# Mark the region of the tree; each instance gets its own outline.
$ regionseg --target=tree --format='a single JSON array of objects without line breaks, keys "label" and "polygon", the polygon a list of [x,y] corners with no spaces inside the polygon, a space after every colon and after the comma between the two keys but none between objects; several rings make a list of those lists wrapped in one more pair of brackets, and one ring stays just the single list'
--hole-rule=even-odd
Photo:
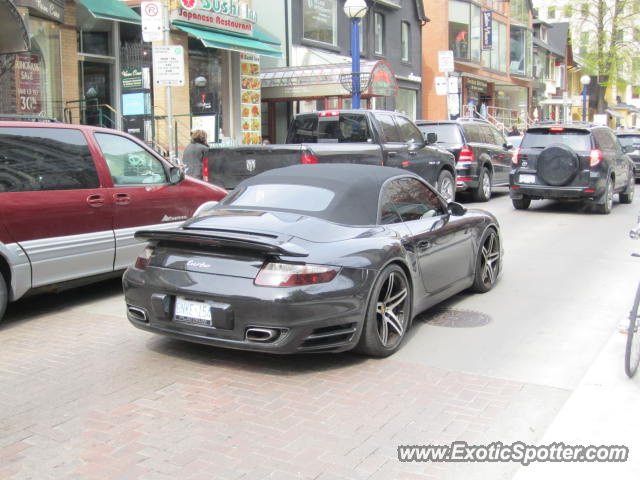
[{"label": "tree", "polygon": [[635,77],[639,74],[637,62],[632,62],[640,47],[638,36],[638,29],[640,25],[640,0],[583,0],[578,14],[582,17],[577,26],[583,31],[593,32],[593,42],[586,46],[587,54],[583,59],[586,72],[596,78],[597,82],[592,90],[592,96],[595,94],[597,112],[604,112],[606,105],[606,94],[614,85],[621,88],[632,82]]}]

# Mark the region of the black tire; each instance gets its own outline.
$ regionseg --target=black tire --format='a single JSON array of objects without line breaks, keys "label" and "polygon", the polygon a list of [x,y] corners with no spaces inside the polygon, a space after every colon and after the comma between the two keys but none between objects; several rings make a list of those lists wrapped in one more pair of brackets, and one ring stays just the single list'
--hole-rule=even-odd
[{"label": "black tire", "polygon": [[2,321],[3,317],[8,301],[8,293],[6,283],[4,277],[0,272],[0,324]]},{"label": "black tire", "polygon": [[629,378],[633,377],[637,370],[640,360],[640,333],[638,329],[640,326],[638,315],[638,310],[640,302],[640,284],[637,290],[632,308],[629,315],[629,326],[627,332],[627,338],[625,354],[625,372]]},{"label": "black tire", "polygon": [[619,200],[621,204],[631,204],[633,201],[635,190],[635,181],[634,172],[629,172],[630,177],[627,186],[624,191],[619,193]]},{"label": "black tire", "polygon": [[478,187],[472,191],[472,197],[473,201],[480,202],[487,202],[491,197],[492,190],[491,183],[492,181],[491,174],[487,167],[482,167],[478,179]]},{"label": "black tire", "polygon": [[474,281],[471,290],[477,293],[485,293],[492,289],[496,282],[500,273],[502,265],[501,250],[500,239],[496,230],[490,227],[483,235],[478,251],[476,262]]},{"label": "black tire", "polygon": [[443,198],[444,197],[447,202],[451,202],[455,201],[456,186],[454,178],[452,174],[446,170],[441,171],[437,181],[437,189]]},{"label": "black tire", "polygon": [[525,210],[529,208],[531,201],[531,199],[527,197],[522,197],[524,198],[518,199],[513,198],[512,201],[514,208],[520,210]]},{"label": "black tire", "polygon": [[610,214],[612,210],[613,200],[613,181],[611,177],[609,177],[604,191],[600,199],[595,203],[594,208],[597,213],[604,214]]},{"label": "black tire", "polygon": [[386,267],[380,274],[374,284],[368,306],[360,339],[355,351],[371,356],[382,357],[389,356],[398,350],[410,325],[412,298],[410,285],[402,268],[398,265],[393,264]]}]

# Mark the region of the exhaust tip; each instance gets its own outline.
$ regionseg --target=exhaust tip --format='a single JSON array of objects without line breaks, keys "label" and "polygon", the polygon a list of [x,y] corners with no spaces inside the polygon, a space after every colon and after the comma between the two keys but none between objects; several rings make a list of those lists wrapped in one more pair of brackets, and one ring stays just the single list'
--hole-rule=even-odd
[{"label": "exhaust tip", "polygon": [[246,330],[245,337],[247,341],[265,343],[275,341],[280,335],[280,330],[277,329],[252,327]]},{"label": "exhaust tip", "polygon": [[146,310],[138,307],[127,305],[127,311],[130,318],[136,321],[148,323],[148,316]]}]

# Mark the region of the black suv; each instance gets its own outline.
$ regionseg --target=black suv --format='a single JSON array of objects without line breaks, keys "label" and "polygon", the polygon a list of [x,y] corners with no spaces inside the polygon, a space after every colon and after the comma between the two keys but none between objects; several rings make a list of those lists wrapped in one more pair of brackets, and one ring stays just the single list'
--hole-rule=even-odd
[{"label": "black suv", "polygon": [[523,137],[520,147],[514,150],[512,160],[513,165],[510,176],[510,193],[514,207],[519,210],[528,208],[532,199],[581,200],[593,204],[597,212],[606,214],[611,212],[614,193],[619,193],[620,203],[632,203],[635,184],[633,172],[633,163],[624,152],[620,143],[611,128],[585,123],[549,123],[529,128]]},{"label": "black suv", "polygon": [[623,130],[625,131],[620,131],[616,134],[621,144],[623,149],[628,155],[634,164],[634,174],[636,179],[640,178],[640,131],[636,130]]},{"label": "black suv", "polygon": [[463,117],[454,121],[439,121],[419,120],[415,122],[427,140],[433,140],[433,136],[427,137],[428,134],[436,134],[435,144],[454,154],[456,160],[457,180],[457,190],[470,191],[474,201],[489,201],[493,186],[499,186],[508,185],[511,155],[510,146],[500,132],[490,122],[480,119]]}]

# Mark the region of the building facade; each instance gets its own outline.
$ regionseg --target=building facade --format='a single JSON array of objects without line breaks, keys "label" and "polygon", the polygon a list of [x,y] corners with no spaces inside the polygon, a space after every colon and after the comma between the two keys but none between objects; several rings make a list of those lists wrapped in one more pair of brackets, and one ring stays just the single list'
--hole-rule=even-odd
[{"label": "building facade", "polygon": [[[288,122],[297,113],[326,109],[351,107],[351,94],[348,87],[351,76],[351,20],[344,14],[344,0],[284,0],[275,2],[254,2],[256,11],[270,17],[275,26],[274,30],[284,46],[283,59],[277,60],[263,59],[262,84],[263,108],[267,115],[267,122],[263,122],[264,136],[274,142],[282,142],[285,138]],[[379,0],[367,2],[367,12],[360,25],[360,51],[363,88],[361,107],[402,111],[415,120],[421,110],[421,29],[426,20],[421,0]]]},{"label": "building facade", "polygon": [[[437,120],[464,116],[481,116],[507,127],[512,125],[525,126],[530,122],[533,70],[533,48],[532,7],[529,0],[514,0],[507,2],[492,0],[438,0],[425,3],[426,14],[433,20],[425,28],[423,34],[423,118]],[[448,89],[438,92],[433,86],[445,73],[440,71],[439,56],[440,51],[452,51],[454,58],[453,71],[449,73]]]}]

